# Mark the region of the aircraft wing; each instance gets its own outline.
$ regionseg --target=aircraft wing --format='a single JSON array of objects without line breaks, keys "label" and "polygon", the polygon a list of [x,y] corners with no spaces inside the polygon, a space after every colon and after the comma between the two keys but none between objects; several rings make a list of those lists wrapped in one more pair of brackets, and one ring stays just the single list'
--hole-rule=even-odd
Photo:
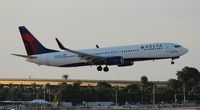
[{"label": "aircraft wing", "polygon": [[72,53],[77,54],[79,58],[80,57],[82,59],[86,60],[91,63],[94,64],[100,64],[105,63],[107,58],[105,57],[97,56],[86,53],[81,52],[69,49],[63,46],[60,41],[56,38],[57,43],[60,49],[71,52]]}]

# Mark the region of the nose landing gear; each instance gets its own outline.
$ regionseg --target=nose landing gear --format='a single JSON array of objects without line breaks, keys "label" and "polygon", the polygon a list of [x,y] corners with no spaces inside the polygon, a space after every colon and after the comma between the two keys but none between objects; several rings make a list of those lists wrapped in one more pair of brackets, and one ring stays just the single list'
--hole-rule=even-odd
[{"label": "nose landing gear", "polygon": [[172,66],[174,64],[176,63],[173,61],[171,61]]},{"label": "nose landing gear", "polygon": [[175,59],[172,59],[171,64],[174,65],[175,63],[173,60]]}]

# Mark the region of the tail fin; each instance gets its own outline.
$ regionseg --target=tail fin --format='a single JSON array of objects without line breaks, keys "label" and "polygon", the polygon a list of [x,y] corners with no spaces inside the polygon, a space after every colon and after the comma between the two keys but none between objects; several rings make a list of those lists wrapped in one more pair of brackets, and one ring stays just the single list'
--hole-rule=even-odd
[{"label": "tail fin", "polygon": [[19,29],[21,36],[23,40],[24,44],[27,54],[27,55],[31,55],[42,54],[52,52],[57,52],[57,51],[45,48],[28,30],[25,26],[20,26]]}]

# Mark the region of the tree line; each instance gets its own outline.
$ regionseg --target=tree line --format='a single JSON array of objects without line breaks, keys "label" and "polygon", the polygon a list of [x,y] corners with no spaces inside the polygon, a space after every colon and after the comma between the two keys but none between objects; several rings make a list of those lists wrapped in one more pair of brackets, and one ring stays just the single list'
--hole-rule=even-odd
[{"label": "tree line", "polygon": [[148,77],[142,75],[140,84],[131,84],[126,87],[121,88],[116,86],[117,87],[112,87],[109,83],[102,81],[98,82],[96,87],[90,86],[82,87],[80,80],[71,85],[64,82],[61,83],[57,86],[53,86],[47,83],[45,86],[37,86],[35,83],[29,86],[25,85],[15,85],[9,84],[11,85],[4,86],[0,83],[0,100],[2,101],[6,100],[23,101],[29,101],[35,99],[44,99],[48,101],[53,101],[59,103],[63,101],[70,102],[74,104],[80,104],[84,102],[108,101],[109,101],[121,104],[129,103],[134,104],[153,104],[153,97],[155,97],[155,103],[175,103],[175,95],[177,103],[182,103],[185,93],[185,98],[187,101],[191,101],[196,103],[200,103],[200,73],[197,68],[189,67],[185,67],[176,73],[178,79],[169,79],[165,86],[158,86],[148,81]]}]

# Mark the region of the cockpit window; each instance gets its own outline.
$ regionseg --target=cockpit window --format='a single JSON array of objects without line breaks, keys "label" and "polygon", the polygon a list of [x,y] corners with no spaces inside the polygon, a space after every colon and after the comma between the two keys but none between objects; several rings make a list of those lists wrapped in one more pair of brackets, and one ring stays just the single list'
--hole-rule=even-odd
[{"label": "cockpit window", "polygon": [[177,48],[182,47],[180,45],[176,45],[173,47]]}]

